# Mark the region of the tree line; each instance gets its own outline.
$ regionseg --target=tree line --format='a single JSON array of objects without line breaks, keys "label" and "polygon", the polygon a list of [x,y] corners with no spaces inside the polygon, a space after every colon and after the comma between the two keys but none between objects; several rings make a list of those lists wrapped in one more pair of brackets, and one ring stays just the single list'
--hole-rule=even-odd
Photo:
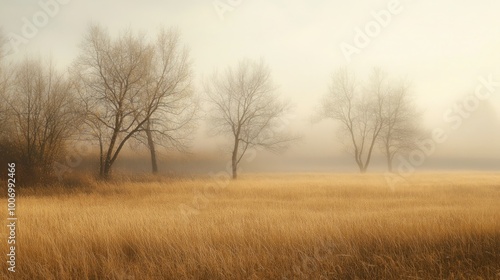
[{"label": "tree line", "polygon": [[[160,30],[153,38],[127,29],[114,37],[100,25],[91,25],[82,39],[77,57],[63,74],[57,70],[51,61],[38,58],[27,58],[15,63],[0,62],[0,151],[2,163],[16,161],[26,176],[38,182],[52,177],[54,172],[53,163],[64,156],[71,141],[85,141],[93,143],[98,147],[99,176],[104,179],[110,178],[114,164],[127,143],[143,145],[148,148],[153,173],[158,172],[157,149],[164,148],[184,151],[188,149],[203,107],[193,85],[193,68],[188,48],[181,43],[177,30]],[[392,83],[381,70],[375,70],[367,83],[360,82],[344,68],[333,75],[329,91],[321,102],[320,118],[334,118],[342,127],[342,134],[347,136],[347,146],[362,173],[367,171],[374,149],[378,146],[386,156],[389,171],[395,155],[412,149],[419,132],[418,121],[419,115],[413,102],[409,85]],[[208,110],[206,118],[214,135],[226,135],[231,143],[230,153],[233,179],[237,178],[238,165],[250,149],[259,148],[274,151],[283,151],[299,137],[279,128],[292,106],[280,97],[272,80],[271,71],[264,61],[243,60],[222,72],[215,71],[202,85]],[[0,47],[6,39],[0,36]]]}]

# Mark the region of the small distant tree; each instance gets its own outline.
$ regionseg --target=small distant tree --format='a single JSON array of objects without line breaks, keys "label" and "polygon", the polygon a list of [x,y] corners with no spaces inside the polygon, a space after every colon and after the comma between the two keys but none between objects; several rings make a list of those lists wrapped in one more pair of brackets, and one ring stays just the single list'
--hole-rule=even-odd
[{"label": "small distant tree", "polygon": [[348,150],[352,152],[356,163],[361,173],[365,173],[370,163],[376,142],[384,126],[383,109],[387,88],[383,77],[379,71],[374,71],[368,85],[364,87],[362,83],[358,82],[354,76],[345,69],[341,69],[333,75],[331,86],[329,92],[324,98],[322,104],[321,116],[324,118],[330,118],[339,121],[349,140]]},{"label": "small distant tree", "polygon": [[420,121],[420,115],[414,102],[408,85],[403,83],[391,89],[386,99],[386,103],[383,112],[385,124],[380,136],[380,145],[386,158],[388,170],[391,173],[393,169],[393,161],[396,155],[407,153],[416,148],[416,141],[421,135],[421,130],[419,125]]},{"label": "small distant tree", "polygon": [[368,168],[377,143],[380,145],[381,149],[387,160],[388,169],[392,172],[392,163],[396,154],[411,150],[419,134],[419,115],[411,97],[409,87],[403,83],[392,83],[380,69],[374,69],[367,83],[357,81],[355,77],[344,68],[334,74],[329,92],[324,98],[322,104],[321,117],[334,119],[340,123],[344,133],[348,139],[348,150],[352,153],[361,173],[365,173]]},{"label": "small distant tree", "polygon": [[291,109],[286,102],[281,101],[271,80],[271,74],[269,68],[262,62],[255,62],[246,60],[241,62],[234,68],[228,68],[224,74],[214,73],[210,80],[204,86],[211,106],[209,120],[215,134],[230,135],[232,144],[231,154],[232,174],[233,179],[237,178],[238,165],[249,148],[258,146],[268,150],[277,151],[287,148],[290,142],[296,138],[288,134],[276,130],[284,116]]}]

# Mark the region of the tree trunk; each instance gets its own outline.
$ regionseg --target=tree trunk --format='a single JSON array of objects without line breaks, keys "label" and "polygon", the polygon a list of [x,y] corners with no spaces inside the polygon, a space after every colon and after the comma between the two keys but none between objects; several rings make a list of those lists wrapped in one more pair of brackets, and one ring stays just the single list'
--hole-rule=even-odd
[{"label": "tree trunk", "polygon": [[101,174],[101,178],[105,179],[109,179],[111,171],[113,151],[117,138],[118,138],[119,130],[117,127],[119,127],[119,121],[117,120],[116,119],[114,131],[112,137],[111,137],[109,146],[108,146],[104,160],[104,165]]},{"label": "tree trunk", "polygon": [[358,151],[356,148],[355,157],[356,163],[358,166],[360,173],[365,173],[367,168],[367,165],[363,164],[363,161],[361,157],[362,156]]},{"label": "tree trunk", "polygon": [[147,125],[146,132],[149,150],[150,150],[151,163],[152,167],[152,172],[153,174],[157,174],[158,172],[158,167],[156,154],[155,145],[150,128],[150,122],[148,119]]},{"label": "tree trunk", "polygon": [[103,146],[101,138],[99,138],[100,155],[99,160],[99,175],[102,179],[104,176],[104,155]]},{"label": "tree trunk", "polygon": [[391,156],[389,144],[387,143],[387,139],[385,145],[385,150],[387,162],[388,172],[391,172],[392,174],[393,170],[392,158]]},{"label": "tree trunk", "polygon": [[237,179],[237,164],[233,159],[232,164],[232,179],[235,180]]},{"label": "tree trunk", "polygon": [[239,142],[237,138],[238,137],[235,137],[234,150],[233,148],[232,159],[232,178],[233,180],[237,179],[237,163],[238,165],[237,158],[238,150],[239,146]]},{"label": "tree trunk", "polygon": [[111,163],[109,159],[107,157],[104,162],[104,165],[101,172],[101,178],[106,180],[110,178],[111,170]]}]

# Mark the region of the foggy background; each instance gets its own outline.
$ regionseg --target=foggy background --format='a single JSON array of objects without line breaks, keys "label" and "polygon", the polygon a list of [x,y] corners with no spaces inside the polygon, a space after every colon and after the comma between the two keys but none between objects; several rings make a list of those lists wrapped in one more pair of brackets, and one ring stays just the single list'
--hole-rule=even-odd
[{"label": "foggy background", "polygon": [[[333,71],[345,65],[361,78],[366,78],[373,67],[381,67],[393,79],[410,80],[419,110],[423,113],[423,127],[429,131],[443,127],[449,140],[436,146],[436,150],[418,170],[447,169],[494,170],[500,168],[500,88],[487,100],[482,102],[456,131],[443,118],[443,114],[472,93],[479,84],[479,78],[492,75],[494,81],[500,81],[500,3],[496,1],[399,1],[402,11],[392,17],[390,23],[348,62],[340,47],[343,42],[354,45],[355,28],[362,28],[374,18],[371,13],[386,9],[389,1],[253,1],[242,1],[220,16],[214,7],[215,2],[226,3],[229,1],[161,1],[157,0],[133,1],[87,1],[73,0],[61,5],[44,27],[40,27],[35,36],[6,59],[14,61],[25,56],[51,55],[58,68],[65,70],[78,55],[78,46],[90,23],[98,23],[115,34],[125,29],[141,30],[152,36],[161,26],[177,28],[181,35],[181,42],[189,48],[193,63],[195,92],[203,98],[202,80],[216,69],[222,70],[243,58],[264,59],[270,67],[274,83],[279,86],[278,93],[294,105],[293,114],[287,118],[291,130],[302,134],[303,138],[283,154],[274,154],[258,150],[250,160],[242,159],[242,172],[300,172],[357,171],[352,155],[346,153],[338,135],[336,122],[331,120],[312,122],[323,96],[327,93]],[[161,152],[160,170],[179,172],[216,172],[224,169],[229,160],[225,138],[207,137],[207,125],[201,120],[189,155],[166,150]],[[29,20],[42,9],[38,1],[2,1],[0,11],[1,25],[6,34],[21,34],[25,18]],[[117,168],[131,167],[138,170],[150,170],[148,154],[143,151],[126,151],[117,162]],[[383,158],[378,152],[369,171],[385,170]]]}]

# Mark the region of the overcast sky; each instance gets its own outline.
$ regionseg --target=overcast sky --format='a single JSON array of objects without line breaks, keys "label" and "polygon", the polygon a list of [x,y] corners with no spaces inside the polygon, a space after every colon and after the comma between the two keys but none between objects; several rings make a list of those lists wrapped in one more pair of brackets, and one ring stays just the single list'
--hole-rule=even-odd
[{"label": "overcast sky", "polygon": [[[410,80],[420,108],[424,113],[425,126],[430,130],[442,126],[450,136],[446,143],[439,145],[433,158],[469,158],[500,159],[500,90],[484,101],[456,131],[450,130],[442,115],[477,87],[481,76],[493,75],[493,80],[500,80],[500,1],[444,1],[335,1],[263,0],[181,1],[150,0],[136,1],[112,0],[98,1],[60,0],[61,4],[55,0],[30,1],[26,0],[0,0],[0,15],[3,31],[17,39],[24,38],[18,52],[14,52],[8,58],[15,60],[27,55],[51,56],[61,69],[67,67],[78,54],[78,45],[90,22],[98,23],[115,33],[127,28],[154,34],[161,26],[178,28],[182,36],[182,41],[189,47],[194,64],[196,88],[201,91],[200,80],[216,69],[233,65],[243,58],[264,59],[271,68],[274,82],[279,86],[279,93],[295,104],[295,114],[289,118],[294,129],[303,133],[305,138],[283,156],[271,156],[263,153],[263,158],[295,160],[341,158],[345,156],[335,134],[335,125],[331,120],[312,125],[310,119],[318,106],[322,96],[327,92],[332,73],[341,66],[347,66],[364,78],[373,67],[381,67],[394,79]],[[193,151],[217,151],[218,141],[202,141],[206,129],[202,126]],[[356,43],[357,28],[373,32],[361,48]],[[340,47],[349,45],[358,49],[348,60]],[[380,15],[390,13],[390,19],[376,26],[374,13]],[[46,18],[43,6],[48,6],[50,11]],[[38,30],[27,27],[32,22]]]}]

